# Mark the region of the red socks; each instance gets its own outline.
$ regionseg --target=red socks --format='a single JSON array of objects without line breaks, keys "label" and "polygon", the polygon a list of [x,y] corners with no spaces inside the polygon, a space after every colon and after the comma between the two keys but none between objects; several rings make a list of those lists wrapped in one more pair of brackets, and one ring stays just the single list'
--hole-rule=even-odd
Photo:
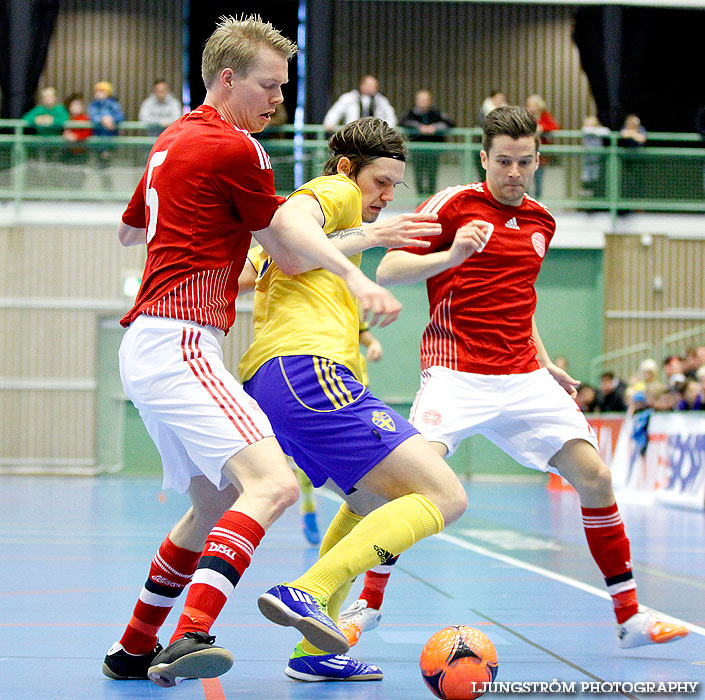
[{"label": "red socks", "polygon": [[227,511],[212,530],[208,537],[186,599],[184,609],[170,643],[182,637],[188,632],[198,631],[208,633],[212,624],[220,612],[231,592],[250,563],[252,555],[265,533],[261,525],[245,514],[235,511]]},{"label": "red socks", "polygon": [[367,601],[368,608],[381,609],[383,600],[384,592],[394,565],[398,559],[398,555],[385,564],[376,567],[366,572],[365,576],[364,587],[359,597]]},{"label": "red socks", "polygon": [[151,564],[148,578],[142,589],[132,617],[120,642],[127,653],[137,655],[153,652],[157,642],[157,634],[179,595],[190,581],[200,557],[200,553],[177,547],[167,536]]},{"label": "red socks", "polygon": [[630,550],[630,545],[616,504],[603,508],[582,508],[583,523],[590,551],[605,579],[608,591],[612,598],[618,624],[622,623],[638,611],[638,605],[636,593],[636,585],[632,573]]}]

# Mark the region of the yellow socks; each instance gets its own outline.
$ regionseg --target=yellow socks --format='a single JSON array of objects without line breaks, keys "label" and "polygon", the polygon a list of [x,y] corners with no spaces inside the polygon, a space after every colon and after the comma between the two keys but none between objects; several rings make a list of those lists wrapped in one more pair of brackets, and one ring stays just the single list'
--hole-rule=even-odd
[{"label": "yellow socks", "polygon": [[408,549],[417,541],[441,531],[444,526],[443,516],[436,506],[421,494],[409,494],[387,503],[368,514],[328,551],[307,572],[289,584],[317,596],[322,596],[330,602],[334,595],[346,582]]},{"label": "yellow socks", "polygon": [[[342,539],[349,534],[356,525],[361,521],[362,517],[351,512],[344,502],[330,524],[323,538],[319,551],[319,557],[325,554]],[[344,601],[352,585],[354,579],[350,579],[339,588],[330,598],[328,602],[327,611],[332,620],[337,621]],[[313,655],[327,653],[317,648],[306,640],[302,638],[302,645],[305,653]]]}]

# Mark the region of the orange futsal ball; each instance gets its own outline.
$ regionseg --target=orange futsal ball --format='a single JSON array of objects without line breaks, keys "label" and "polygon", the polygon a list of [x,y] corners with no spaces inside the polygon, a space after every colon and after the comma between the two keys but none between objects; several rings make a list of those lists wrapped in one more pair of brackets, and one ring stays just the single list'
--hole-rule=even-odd
[{"label": "orange futsal ball", "polygon": [[480,630],[464,625],[448,626],[437,632],[428,640],[421,653],[420,662],[421,671],[424,681],[434,695],[445,700],[473,700],[481,696],[485,691],[484,684],[494,681],[498,670],[498,663],[496,650],[491,640]]}]

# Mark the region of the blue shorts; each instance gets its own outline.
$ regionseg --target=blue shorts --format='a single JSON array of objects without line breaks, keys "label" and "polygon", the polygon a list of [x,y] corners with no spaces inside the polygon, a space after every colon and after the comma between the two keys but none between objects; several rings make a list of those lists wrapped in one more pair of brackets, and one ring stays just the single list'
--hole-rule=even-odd
[{"label": "blue shorts", "polygon": [[315,486],[321,486],[329,477],[347,494],[360,479],[402,442],[418,432],[409,422],[371,394],[346,367],[324,358],[308,355],[276,357],[264,364],[243,386],[246,392],[255,399],[268,417],[281,447],[309,477]]}]

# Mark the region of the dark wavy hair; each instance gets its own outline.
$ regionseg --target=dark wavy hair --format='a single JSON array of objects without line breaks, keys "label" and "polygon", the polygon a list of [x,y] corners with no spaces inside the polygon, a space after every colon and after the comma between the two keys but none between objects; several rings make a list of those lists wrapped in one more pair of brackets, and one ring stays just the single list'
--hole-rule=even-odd
[{"label": "dark wavy hair", "polygon": [[360,170],[377,158],[384,157],[405,161],[408,153],[403,136],[383,120],[376,117],[363,117],[344,126],[330,137],[328,144],[331,156],[323,167],[323,175],[330,175],[336,174],[339,161],[343,157],[347,157],[351,162],[350,178],[354,178]]},{"label": "dark wavy hair", "polygon": [[506,135],[515,140],[527,136],[534,138],[538,151],[540,140],[536,118],[526,108],[518,106],[501,106],[491,110],[485,119],[483,129],[482,146],[485,152],[489,152],[495,136]]}]

